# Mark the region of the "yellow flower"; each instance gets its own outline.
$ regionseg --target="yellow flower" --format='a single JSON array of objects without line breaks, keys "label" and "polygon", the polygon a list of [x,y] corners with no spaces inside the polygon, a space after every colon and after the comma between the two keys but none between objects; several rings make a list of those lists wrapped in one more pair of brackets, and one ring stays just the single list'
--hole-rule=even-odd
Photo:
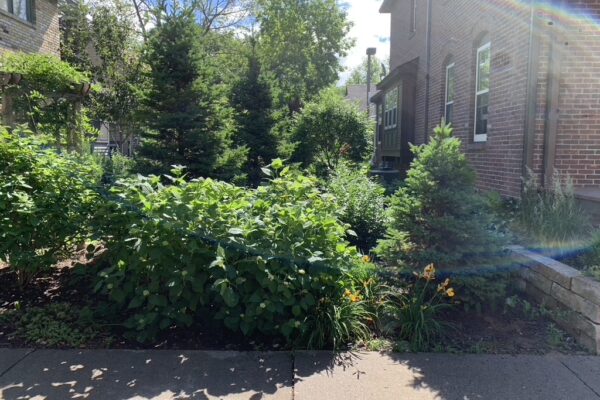
[{"label": "yellow flower", "polygon": [[425,267],[424,270],[423,277],[428,281],[430,281],[435,280],[435,276],[436,270],[434,264],[432,263]]},{"label": "yellow flower", "polygon": [[446,290],[446,295],[451,298],[455,296],[455,292],[453,288],[450,288]]},{"label": "yellow flower", "polygon": [[450,283],[450,279],[448,277],[444,282],[439,285],[438,286],[438,292],[443,293],[441,292],[445,292],[448,287]]},{"label": "yellow flower", "polygon": [[367,255],[364,255],[362,259],[365,263],[367,263],[371,262],[371,258]]}]

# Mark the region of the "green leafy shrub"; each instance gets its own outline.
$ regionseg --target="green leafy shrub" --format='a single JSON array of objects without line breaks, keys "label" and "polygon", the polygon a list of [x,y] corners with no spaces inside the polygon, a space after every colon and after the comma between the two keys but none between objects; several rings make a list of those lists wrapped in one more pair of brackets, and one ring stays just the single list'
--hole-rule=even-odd
[{"label": "green leafy shrub", "polygon": [[408,342],[412,351],[424,351],[430,349],[431,344],[444,333],[448,326],[439,320],[441,312],[451,306],[444,298],[454,298],[456,292],[450,286],[450,280],[446,279],[443,283],[435,285],[436,271],[434,265],[430,263],[422,273],[416,273],[416,280],[404,290],[391,294],[388,299],[384,311],[384,330],[388,332],[397,333],[400,339]]},{"label": "green leafy shrub", "polygon": [[48,268],[57,261],[57,256],[66,249],[70,243],[83,235],[89,227],[88,222],[98,199],[96,188],[101,176],[101,168],[91,159],[68,153],[58,153],[50,148],[45,148],[43,138],[20,129],[10,132],[5,128],[0,128],[0,260],[9,264],[17,273],[21,284],[25,285],[41,271]]},{"label": "green leafy shrub", "polygon": [[407,175],[405,186],[399,189],[392,198],[390,208],[390,220],[388,224],[386,238],[380,242],[377,251],[388,263],[407,262],[410,267],[434,262],[444,268],[456,268],[486,260],[498,251],[498,239],[489,230],[491,222],[482,199],[475,190],[475,174],[461,150],[461,140],[452,137],[452,130],[450,125],[437,127],[429,144],[412,148],[415,158]]},{"label": "green leafy shrub", "polygon": [[123,179],[131,176],[136,167],[136,164],[134,160],[119,153],[115,153],[110,157],[102,157],[99,162],[102,166],[104,174],[103,176],[103,180],[108,183],[113,183],[120,179]]},{"label": "green leafy shrub", "polygon": [[326,185],[327,190],[335,196],[337,204],[341,208],[340,215],[341,221],[349,225],[356,236],[350,235],[347,239],[367,254],[385,234],[386,214],[385,210],[386,204],[385,189],[379,184],[368,177],[366,171],[354,169],[342,163],[329,178]]},{"label": "green leafy shrub", "polygon": [[318,313],[317,305],[331,302],[338,304],[349,281],[347,275],[364,262],[355,248],[345,242],[346,228],[336,218],[336,207],[330,196],[319,192],[316,179],[303,176],[275,160],[272,169],[265,169],[271,176],[270,184],[254,189],[246,189],[208,179],[187,182],[178,175],[172,178],[172,186],[162,186],[160,177],[138,178],[120,182],[113,190],[114,199],[106,203],[98,218],[107,224],[101,233],[110,251],[111,266],[101,272],[96,288],[106,294],[126,311],[127,318],[126,326],[137,332],[137,340],[147,340],[174,325],[188,326],[205,318],[216,318],[231,330],[246,335],[278,336],[297,343],[309,332],[319,327],[313,316]]},{"label": "green leafy shrub", "polygon": [[316,170],[326,169],[334,170],[342,159],[358,162],[364,161],[370,150],[370,121],[365,114],[354,105],[345,101],[335,89],[323,91],[316,100],[306,105],[302,112],[298,115],[292,130],[291,139],[295,144],[295,150],[291,160],[301,163],[305,166],[313,165]]},{"label": "green leafy shrub", "polygon": [[557,171],[553,177],[551,187],[546,190],[542,189],[531,171],[525,179],[524,189],[521,202],[518,208],[517,215],[518,227],[533,240],[544,245],[553,245],[580,240],[590,229],[590,219],[576,202],[572,180],[568,176],[564,177]]}]

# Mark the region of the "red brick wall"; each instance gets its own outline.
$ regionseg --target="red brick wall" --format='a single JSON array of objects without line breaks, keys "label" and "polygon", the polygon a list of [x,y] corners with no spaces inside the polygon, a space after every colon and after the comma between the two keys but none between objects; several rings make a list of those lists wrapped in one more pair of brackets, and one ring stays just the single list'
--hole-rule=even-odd
[{"label": "red brick wall", "polygon": [[22,51],[30,53],[38,53],[49,54],[59,56],[60,48],[59,15],[56,0],[35,0],[35,23],[31,23],[21,20],[10,14],[0,11],[0,53],[4,51]]},{"label": "red brick wall", "polygon": [[[429,123],[425,128],[425,91],[427,75],[426,62],[427,0],[417,0],[417,33],[409,34],[410,0],[397,0],[392,16],[391,55],[392,69],[415,58],[419,57],[419,71],[417,85],[415,136],[417,143],[425,141],[425,132],[431,132],[444,113],[445,67],[450,56],[455,64],[456,94],[453,123],[456,136],[462,139],[465,151],[478,174],[478,187],[515,197],[519,195],[521,183],[526,107],[526,91],[530,26],[530,10],[526,3],[509,0],[480,1],[476,0],[433,0],[432,18]],[[561,70],[559,105],[560,110],[555,167],[573,178],[575,186],[600,186],[600,0],[569,0],[568,5],[568,18],[550,14],[538,14],[543,22],[538,74],[536,120],[533,154],[533,170],[540,179],[544,170],[544,138],[549,60],[549,34],[553,29],[560,34],[555,47],[561,51],[564,59]],[[473,142],[476,47],[478,39],[485,31],[490,36],[492,57],[488,140],[483,144]],[[546,23],[551,19],[555,20],[554,26]]]},{"label": "red brick wall", "polygon": [[[560,24],[564,29],[564,35],[559,45],[564,53],[561,74],[561,83],[559,99],[560,115],[556,154],[556,168],[563,173],[570,174],[576,187],[600,186],[600,25],[600,0],[570,0],[568,4],[570,18],[561,19]],[[594,21],[582,17],[596,19]]]},{"label": "red brick wall", "polygon": [[[417,86],[415,133],[417,144],[424,141],[426,131],[431,132],[440,121],[444,112],[445,68],[450,57],[455,64],[456,88],[453,123],[455,130],[455,135],[461,139],[468,157],[478,174],[478,184],[481,189],[498,191],[505,195],[518,196],[520,190],[523,150],[527,60],[529,37],[529,8],[513,8],[514,1],[434,0],[432,12],[431,61],[429,119],[427,129],[425,123],[427,0],[420,0],[417,9],[417,31],[412,38],[408,31],[410,1],[397,1],[396,10],[392,15],[392,42],[391,54],[392,68],[419,56],[419,75]],[[487,34],[491,42],[492,59],[489,119],[490,126],[487,143],[473,143],[476,50],[480,43],[482,36]]]}]

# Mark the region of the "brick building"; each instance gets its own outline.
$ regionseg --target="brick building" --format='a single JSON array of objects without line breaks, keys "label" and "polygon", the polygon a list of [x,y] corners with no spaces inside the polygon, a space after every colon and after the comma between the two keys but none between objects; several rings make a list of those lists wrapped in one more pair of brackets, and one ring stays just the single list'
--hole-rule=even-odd
[{"label": "brick building", "polygon": [[600,0],[385,0],[380,11],[391,15],[391,72],[378,86],[379,91],[371,100],[377,104],[376,160],[380,166],[403,170],[410,162],[408,143],[422,144],[444,116],[454,127],[456,136],[462,140],[464,150],[478,174],[480,189],[497,191],[506,196],[519,197],[523,172],[530,168],[542,182],[548,183],[555,170],[571,175],[581,199],[600,201]]},{"label": "brick building", "polygon": [[59,14],[57,0],[0,0],[0,52],[8,50],[13,51],[23,51],[29,53],[39,53],[60,56]]}]

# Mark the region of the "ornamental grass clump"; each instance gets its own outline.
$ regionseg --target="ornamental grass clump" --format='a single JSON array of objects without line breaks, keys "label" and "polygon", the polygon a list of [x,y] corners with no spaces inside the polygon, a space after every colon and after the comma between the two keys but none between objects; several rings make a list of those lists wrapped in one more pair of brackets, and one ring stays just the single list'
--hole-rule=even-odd
[{"label": "ornamental grass clump", "polygon": [[528,171],[527,175],[524,179],[524,188],[522,198],[518,208],[516,221],[519,230],[524,232],[529,238],[546,247],[569,247],[569,244],[582,240],[591,230],[590,218],[577,203],[572,180],[569,176],[563,176],[557,170],[553,175],[550,187],[544,188],[540,186],[532,171]]},{"label": "ornamental grass clump", "polygon": [[492,224],[489,214],[485,210],[483,198],[475,190],[475,174],[461,149],[461,141],[453,137],[450,125],[443,124],[434,130],[434,134],[429,143],[425,145],[411,147],[415,157],[407,174],[405,185],[397,191],[391,200],[390,215],[385,239],[379,242],[377,252],[387,262],[393,265],[400,263],[412,267],[432,263],[443,265],[445,269],[454,269],[486,263],[499,251],[499,239],[488,229]]}]

